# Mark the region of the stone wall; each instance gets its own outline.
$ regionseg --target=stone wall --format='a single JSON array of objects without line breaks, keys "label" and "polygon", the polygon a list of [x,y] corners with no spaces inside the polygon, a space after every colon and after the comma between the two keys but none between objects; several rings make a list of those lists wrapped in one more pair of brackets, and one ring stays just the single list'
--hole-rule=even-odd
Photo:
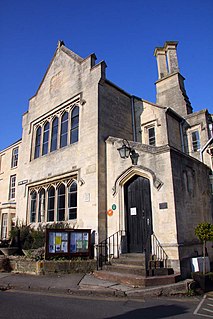
[{"label": "stone wall", "polygon": [[0,256],[0,272],[14,272],[40,275],[41,274],[48,274],[59,273],[63,274],[78,273],[87,273],[96,270],[96,260],[91,259],[87,260],[83,260],[79,259],[75,260],[57,260],[59,261],[49,260],[35,261],[21,257],[15,257],[11,256],[11,257]]}]

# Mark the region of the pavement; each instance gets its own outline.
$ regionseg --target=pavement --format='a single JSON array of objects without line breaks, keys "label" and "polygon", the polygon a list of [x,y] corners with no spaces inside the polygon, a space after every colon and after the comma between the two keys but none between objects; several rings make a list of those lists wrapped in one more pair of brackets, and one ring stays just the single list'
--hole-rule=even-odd
[{"label": "pavement", "polygon": [[0,290],[3,291],[11,290],[20,291],[31,291],[62,294],[84,296],[89,296],[91,295],[109,297],[118,297],[137,298],[182,295],[186,295],[188,286],[190,281],[188,280],[182,281],[175,284],[143,288],[135,288],[114,282],[102,280],[94,277],[92,274],[78,274],[80,273],[53,275],[33,275],[17,273],[0,273]]}]

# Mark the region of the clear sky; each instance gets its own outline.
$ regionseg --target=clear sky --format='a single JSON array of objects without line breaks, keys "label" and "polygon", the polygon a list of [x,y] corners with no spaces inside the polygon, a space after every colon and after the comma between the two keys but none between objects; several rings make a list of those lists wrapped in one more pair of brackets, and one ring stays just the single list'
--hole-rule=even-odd
[{"label": "clear sky", "polygon": [[84,58],[90,54],[95,53],[99,61],[104,59],[107,64],[107,78],[125,90],[129,93],[155,103],[155,82],[157,78],[157,70],[156,61],[153,55],[155,47],[164,45],[164,41],[175,40],[179,41],[178,50],[179,65],[181,73],[186,79],[185,84],[186,90],[195,111],[206,108],[213,114],[213,0],[102,0],[82,1],[66,0],[0,0],[0,101],[1,105],[0,144],[0,151],[21,138],[21,129],[22,114],[28,110],[28,101],[35,93],[54,53],[59,39],[63,40],[66,46]]}]

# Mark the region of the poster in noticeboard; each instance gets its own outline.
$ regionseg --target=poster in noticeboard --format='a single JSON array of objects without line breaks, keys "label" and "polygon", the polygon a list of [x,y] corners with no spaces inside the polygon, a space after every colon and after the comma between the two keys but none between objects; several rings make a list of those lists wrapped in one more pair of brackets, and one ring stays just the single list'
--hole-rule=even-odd
[{"label": "poster in noticeboard", "polygon": [[52,232],[50,232],[49,235],[49,253],[68,253],[68,233]]},{"label": "poster in noticeboard", "polygon": [[46,234],[46,249],[45,256],[48,258],[54,255],[71,257],[74,256],[90,256],[91,250],[90,242],[91,230],[89,229],[47,229]]},{"label": "poster in noticeboard", "polygon": [[86,252],[88,251],[89,247],[89,234],[85,232],[75,232],[71,233],[70,243],[70,247],[71,253]]}]

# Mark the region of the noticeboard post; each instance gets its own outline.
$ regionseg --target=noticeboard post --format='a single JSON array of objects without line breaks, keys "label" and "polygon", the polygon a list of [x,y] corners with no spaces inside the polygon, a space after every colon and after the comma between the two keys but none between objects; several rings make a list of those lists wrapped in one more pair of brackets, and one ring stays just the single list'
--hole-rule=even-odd
[{"label": "noticeboard post", "polygon": [[68,258],[81,256],[84,257],[91,257],[91,229],[57,229],[51,228],[46,230],[46,242],[45,257],[48,258],[57,256],[58,257],[68,257]]}]

